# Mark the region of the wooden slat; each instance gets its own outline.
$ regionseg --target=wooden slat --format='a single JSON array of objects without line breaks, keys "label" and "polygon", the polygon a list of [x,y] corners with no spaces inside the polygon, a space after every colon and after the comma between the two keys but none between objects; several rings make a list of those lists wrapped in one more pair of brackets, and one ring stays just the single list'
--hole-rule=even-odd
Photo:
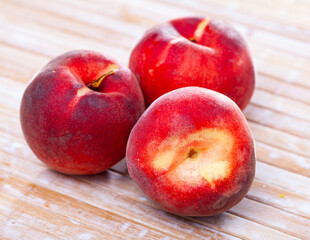
[{"label": "wooden slat", "polygon": [[[14,169],[4,165],[3,169],[11,175],[21,177],[26,180],[35,179],[36,183],[45,187],[54,189],[72,197],[78,196],[77,198],[90,204],[115,213],[128,217],[129,211],[133,210],[136,215],[148,215],[156,216],[158,220],[162,219],[165,224],[173,222],[175,224],[182,220],[166,214],[164,212],[154,211],[154,208],[146,207],[150,204],[139,189],[129,181],[124,181],[122,176],[109,173],[104,174],[93,177],[77,177],[73,179],[64,175],[50,171],[46,171],[44,167],[37,164],[33,164],[29,162],[26,164],[18,158],[10,159],[14,164]],[[254,222],[225,213],[215,218],[191,219],[191,221],[196,222],[202,225],[211,227],[224,232],[238,236],[246,235],[249,238],[256,239],[260,239],[264,236],[271,238],[271,236],[276,236],[280,239],[295,239],[288,235],[260,225]],[[120,190],[116,186],[121,187],[122,193],[131,194],[130,198],[119,195]],[[101,190],[110,192],[104,196],[100,195]],[[242,230],[235,227],[240,224],[244,226]],[[107,183],[113,181],[114,188],[110,188],[111,186]],[[96,182],[94,178],[100,178],[100,183]],[[132,196],[134,193],[138,194],[134,200]],[[164,220],[162,216],[169,217],[169,219]],[[37,174],[28,174],[34,172],[34,168]],[[118,205],[114,205],[117,198]],[[138,203],[145,202],[142,205]],[[2,164],[5,162],[0,160]],[[128,185],[132,185],[129,189]],[[151,218],[146,221],[151,221]],[[257,232],[258,228],[261,231]]]},{"label": "wooden slat", "polygon": [[272,146],[270,146],[261,142],[256,141],[256,147],[257,157],[259,160],[274,166],[303,175],[309,177],[310,177],[310,159],[290,152],[288,152]]},{"label": "wooden slat", "polygon": [[[272,166],[269,165],[265,163],[258,161],[257,164],[256,179],[260,181],[266,182],[276,186],[278,186],[291,192],[293,192],[305,197],[306,197],[310,200],[310,178],[294,173],[289,172],[285,170]],[[279,178],[283,180],[280,182],[278,181]]]},{"label": "wooden slat", "polygon": [[[108,189],[103,190],[95,186],[91,183],[87,183],[83,181],[83,177],[74,178],[48,170],[43,166],[40,165],[22,161],[16,158],[10,158],[11,163],[15,164],[13,168],[4,165],[2,175],[7,174],[16,177],[21,178],[25,181],[36,182],[36,185],[64,194],[90,205],[99,208],[104,211],[108,212],[127,218],[129,222],[133,222],[138,221],[138,223],[160,230],[165,231],[168,235],[171,234],[175,236],[181,232],[181,238],[189,237],[189,234],[198,238],[203,238],[204,235],[208,236],[212,236],[212,232],[214,233],[213,237],[216,239],[226,235],[221,234],[202,225],[193,223],[185,219],[179,218],[153,208],[144,204],[139,204],[139,202],[121,195],[114,190]],[[108,172],[105,173],[106,181],[112,181],[111,177]],[[6,163],[3,159],[4,154],[1,154],[1,164]],[[231,238],[229,235],[227,238]]]},{"label": "wooden slat", "polygon": [[[62,1],[57,4],[57,2],[52,4],[49,6],[42,6],[34,1],[30,2],[23,2],[22,8],[23,6],[29,7],[28,3],[29,4],[36,9],[39,7],[41,8],[44,7],[48,14],[54,13],[63,14],[63,16],[67,18],[69,17],[71,20],[78,21],[78,24],[81,24],[81,21],[86,22],[91,25],[95,23],[90,22],[90,17],[84,14],[81,17],[80,14],[86,7],[88,11],[92,16],[101,17],[102,15],[102,10],[95,5],[91,5],[86,2],[75,1],[74,4],[79,7],[78,11],[73,12],[71,11],[64,11],[70,8],[69,4],[73,4],[70,2],[66,4]],[[289,58],[286,64],[288,64],[292,67],[293,65],[297,67],[304,66],[306,70],[310,70],[307,67],[309,60],[304,60],[305,64],[300,64],[301,59],[298,59],[298,62],[294,61],[290,61],[289,59],[294,56],[288,55],[283,54],[284,47],[279,50],[271,49],[266,49],[265,44],[262,43],[260,49],[259,47],[258,53],[266,57],[267,56],[273,58],[279,55],[284,55]],[[140,27],[136,24],[132,24],[132,21],[123,22],[123,24],[127,25],[125,29],[130,29],[130,33],[124,32],[122,38],[126,38],[133,35],[137,38],[144,32],[144,29]],[[309,48],[308,44],[299,42],[290,42],[291,46],[292,44],[291,51],[295,49],[302,49],[305,54]],[[114,17],[113,19],[107,18],[106,17],[104,23],[112,21],[114,26],[117,21],[119,26],[122,22],[119,21],[120,17],[119,14],[114,14],[113,15],[114,11],[110,11],[107,14]],[[166,11],[164,12],[160,12],[162,8],[155,8],[158,12],[157,14],[162,13],[161,16],[166,13],[168,18],[172,18],[171,13]],[[252,29],[250,34],[245,33],[248,37],[248,41],[249,39],[251,43],[251,37],[256,32]],[[114,6],[110,4],[112,8],[118,6],[122,3],[124,6],[122,7],[128,6],[131,10],[130,4],[126,6],[126,2],[122,2]],[[270,51],[270,50],[278,53],[274,56],[268,56]],[[85,27],[85,32],[91,36],[94,34]],[[42,21],[37,18],[33,21],[40,21],[35,25],[42,23],[46,23],[46,21]],[[108,42],[114,36],[108,37],[107,34],[104,39]],[[66,23],[62,28],[64,28],[70,32],[70,27],[66,27]],[[273,44],[277,46],[282,46],[278,43],[279,39],[277,37],[277,42]],[[260,40],[262,42],[265,40],[265,36],[262,36]],[[295,79],[294,74],[290,74],[291,82],[293,77]],[[118,45],[122,40],[115,43],[115,40],[113,45]],[[280,35],[280,43],[284,41],[284,45],[287,38],[282,41]],[[145,13],[145,11],[139,11],[149,16],[152,15]],[[285,59],[282,57],[277,59],[282,61]],[[60,6],[62,6],[63,11],[59,11]],[[84,25],[79,25],[79,30]],[[300,47],[303,43],[306,47]],[[128,43],[127,46],[121,45],[127,49]],[[141,7],[139,4],[137,7]],[[305,81],[306,84],[309,81]],[[278,36],[273,36],[274,38]],[[240,28],[240,30],[242,29],[244,28]],[[154,11],[154,9],[151,10]],[[268,41],[271,42],[273,41]]]},{"label": "wooden slat", "polygon": [[310,153],[309,151],[310,147],[310,143],[308,140],[304,139],[270,128],[254,123],[250,123],[250,125],[255,137],[255,139],[261,142],[278,148],[284,150],[294,153],[297,155],[302,156],[309,158],[310,157]]},{"label": "wooden slat", "polygon": [[10,46],[4,44],[0,42],[0,67],[1,75],[0,77],[4,78],[5,77],[14,80],[26,83],[30,81],[36,73],[40,71],[43,67],[50,59],[50,57],[40,55],[36,55],[27,51],[23,50]]},{"label": "wooden slat", "polygon": [[[6,194],[0,193],[0,199],[1,206],[5,206],[2,212],[6,211],[13,208],[15,210],[9,214],[9,221],[6,225],[4,229],[2,229],[5,235],[10,235],[13,231],[9,228],[13,225],[16,228],[20,229],[20,223],[22,223],[29,226],[31,230],[24,235],[25,229],[21,236],[14,234],[11,239],[16,239],[17,236],[21,239],[26,239],[27,236],[30,239],[36,238],[37,239],[43,239],[42,236],[50,235],[49,237],[53,239],[67,239],[68,235],[78,239],[83,237],[94,238],[117,239],[122,239],[115,234],[109,234],[99,230],[96,231],[88,227],[83,226],[81,223],[72,222],[67,219],[60,217],[60,215],[43,209],[39,209],[32,205],[27,202],[24,202],[13,197],[10,197]],[[40,234],[30,235],[29,233],[33,233],[31,232],[36,232]],[[46,233],[48,234],[42,234],[42,232]],[[4,186],[10,186],[9,184]],[[20,197],[24,195],[20,195]]]},{"label": "wooden slat", "polygon": [[[245,24],[253,28],[266,30],[286,36],[292,38],[299,39],[305,41],[309,41],[310,32],[306,29],[301,29],[297,27],[292,24],[284,24],[279,22],[275,22],[274,19],[270,20],[253,14],[248,14],[243,12],[239,12],[235,10],[228,10],[228,6],[227,1],[225,5],[222,2],[222,7],[215,6],[212,4],[207,4],[202,1],[195,1],[193,4],[192,1],[183,1],[180,3],[174,0],[165,0],[164,2],[172,5],[173,6],[177,5],[184,8],[184,7],[198,13],[211,16],[216,18],[229,20],[230,21]],[[281,11],[282,2],[281,4],[276,6],[272,7],[268,4],[265,6],[280,11]],[[257,2],[254,2],[251,7],[255,10]],[[243,5],[245,1],[238,0],[239,4]],[[291,19],[288,16],[287,19]]]},{"label": "wooden slat", "polygon": [[267,75],[260,74],[257,78],[256,84],[256,88],[267,91],[273,94],[283,96],[290,99],[305,103],[306,104],[310,105],[310,97],[309,95],[310,89],[289,83],[281,81],[278,79],[266,76]]},{"label": "wooden slat", "polygon": [[[49,232],[53,232],[59,236],[64,233],[64,239],[69,235],[73,238],[78,238],[85,233],[96,238],[116,236],[121,237],[124,233],[130,239],[136,239],[143,234],[146,239],[155,239],[167,237],[171,239],[177,237],[161,231],[148,228],[140,224],[96,207],[79,201],[70,197],[20,179],[10,176],[3,175],[1,181],[3,186],[1,191],[6,193],[4,197],[10,196],[12,204],[14,198],[19,200],[15,201],[13,206],[8,205],[8,209],[15,209],[14,214],[20,221],[26,211],[27,212],[29,220],[34,221],[30,216],[38,217],[42,221],[50,228]],[[61,224],[49,221],[49,217],[62,223],[66,227],[58,229]]]},{"label": "wooden slat", "polygon": [[246,118],[252,122],[282,131],[298,137],[303,138],[309,140],[310,138],[310,132],[306,130],[310,128],[310,122],[306,120],[294,118],[294,117],[286,115],[285,113],[278,112],[272,109],[265,108],[261,106],[254,104],[249,104],[244,111]]}]

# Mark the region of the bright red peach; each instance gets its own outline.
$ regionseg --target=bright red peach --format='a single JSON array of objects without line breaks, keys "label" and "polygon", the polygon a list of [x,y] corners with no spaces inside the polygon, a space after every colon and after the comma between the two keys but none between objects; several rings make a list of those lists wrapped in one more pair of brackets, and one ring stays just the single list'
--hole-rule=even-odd
[{"label": "bright red peach", "polygon": [[223,22],[218,20],[195,17],[190,17],[186,18],[182,18],[158,25],[147,31],[143,37],[135,47],[131,54],[129,67],[135,74],[140,83],[147,105],[151,104],[154,100],[165,93],[182,87],[191,86],[198,86],[214,90],[227,96],[233,100],[242,110],[248,104],[253,93],[255,82],[255,77],[253,63],[246,43],[240,34],[231,26]]},{"label": "bright red peach", "polygon": [[197,87],[186,87],[165,94],[157,99],[145,112],[134,127],[129,138],[126,155],[129,174],[132,178],[150,199],[167,211],[178,215],[189,216],[208,216],[218,214],[227,210],[241,201],[248,191],[252,183],[255,172],[255,157],[254,140],[248,124],[243,114],[236,104],[226,96],[211,90]]}]

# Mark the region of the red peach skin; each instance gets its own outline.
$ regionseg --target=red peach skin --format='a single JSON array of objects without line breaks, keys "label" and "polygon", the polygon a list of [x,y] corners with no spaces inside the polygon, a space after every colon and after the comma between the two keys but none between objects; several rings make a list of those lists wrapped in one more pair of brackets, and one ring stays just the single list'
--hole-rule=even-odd
[{"label": "red peach skin", "polygon": [[[92,51],[81,50],[66,53],[50,61],[33,80],[26,89],[23,96],[20,111],[20,119],[23,132],[27,143],[38,158],[52,168],[58,171],[69,174],[93,174],[101,172],[112,166],[122,159],[125,155],[126,144],[130,131],[144,110],[144,99],[138,83],[131,71],[114,60]],[[99,79],[103,77],[102,83],[98,82],[95,90],[91,90],[90,84],[95,80]]]},{"label": "red peach skin", "polygon": [[147,106],[160,96],[168,92],[182,87],[191,86],[198,86],[214,90],[223,94],[230,98],[243,110],[248,104],[253,93],[255,82],[255,75],[252,60],[246,43],[240,34],[231,26],[219,20],[196,17],[189,17],[187,18],[182,18],[158,25],[148,30],[132,51],[130,59],[129,67],[135,74],[141,86]]},{"label": "red peach skin", "polygon": [[196,87],[186,87],[168,93],[158,98],[145,112],[138,121],[131,133],[128,141],[126,157],[129,174],[147,196],[165,210],[177,215],[190,216],[211,216],[227,210],[235,205],[243,199],[252,184],[255,172],[255,153],[254,140],[246,119],[236,104],[227,97],[214,91]]}]

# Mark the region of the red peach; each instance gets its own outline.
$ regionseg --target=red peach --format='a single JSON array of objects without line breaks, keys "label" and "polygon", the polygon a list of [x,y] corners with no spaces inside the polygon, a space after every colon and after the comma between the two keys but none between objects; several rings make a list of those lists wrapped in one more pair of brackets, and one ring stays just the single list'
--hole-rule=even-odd
[{"label": "red peach", "polygon": [[147,105],[151,104],[154,100],[165,93],[182,87],[191,86],[198,86],[214,90],[227,96],[233,100],[242,110],[248,104],[253,93],[255,82],[255,77],[253,63],[246,43],[240,34],[231,26],[223,22],[218,20],[195,17],[188,17],[173,20],[156,26],[148,30],[132,51],[130,58],[130,62],[129,67],[135,74],[141,86]]},{"label": "red peach", "polygon": [[27,143],[38,158],[52,168],[63,173],[74,174],[94,174],[104,171],[121,160],[124,156],[128,137],[132,128],[144,110],[144,102],[142,92],[136,79],[129,69],[112,59],[91,51],[81,50],[66,53],[50,61],[33,80],[26,89],[21,102],[20,115],[21,126]]},{"label": "red peach", "polygon": [[138,121],[131,132],[128,142],[126,155],[129,174],[148,197],[168,212],[179,215],[188,216],[208,216],[218,214],[227,210],[241,201],[248,191],[252,183],[255,172],[255,155],[254,140],[248,124],[243,114],[236,104],[226,96],[211,90],[198,87],[186,87],[168,93],[158,98],[145,112]]}]

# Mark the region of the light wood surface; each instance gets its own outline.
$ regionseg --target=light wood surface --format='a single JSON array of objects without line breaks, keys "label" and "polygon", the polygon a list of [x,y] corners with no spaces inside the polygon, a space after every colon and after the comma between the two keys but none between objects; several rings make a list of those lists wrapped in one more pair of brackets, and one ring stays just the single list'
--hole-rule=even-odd
[{"label": "light wood surface", "polygon": [[[55,0],[51,1],[33,0],[0,0],[0,239],[78,239],[82,240],[99,239],[302,239],[310,239],[310,14],[310,2],[306,0],[246,0],[229,1],[223,0],[112,0]],[[102,174],[84,177],[63,175],[50,170],[33,155],[23,137],[19,122],[19,109],[22,93],[33,76],[53,57],[73,49],[91,49],[114,57],[127,64],[131,49],[147,28],[153,25],[173,18],[192,15],[200,15],[224,20],[235,26],[248,41],[257,67],[257,83],[253,98],[244,112],[255,136],[258,159],[256,177],[250,191],[242,202],[227,212],[214,217],[202,218],[177,217],[161,210],[145,197],[128,175],[124,161]]]}]

